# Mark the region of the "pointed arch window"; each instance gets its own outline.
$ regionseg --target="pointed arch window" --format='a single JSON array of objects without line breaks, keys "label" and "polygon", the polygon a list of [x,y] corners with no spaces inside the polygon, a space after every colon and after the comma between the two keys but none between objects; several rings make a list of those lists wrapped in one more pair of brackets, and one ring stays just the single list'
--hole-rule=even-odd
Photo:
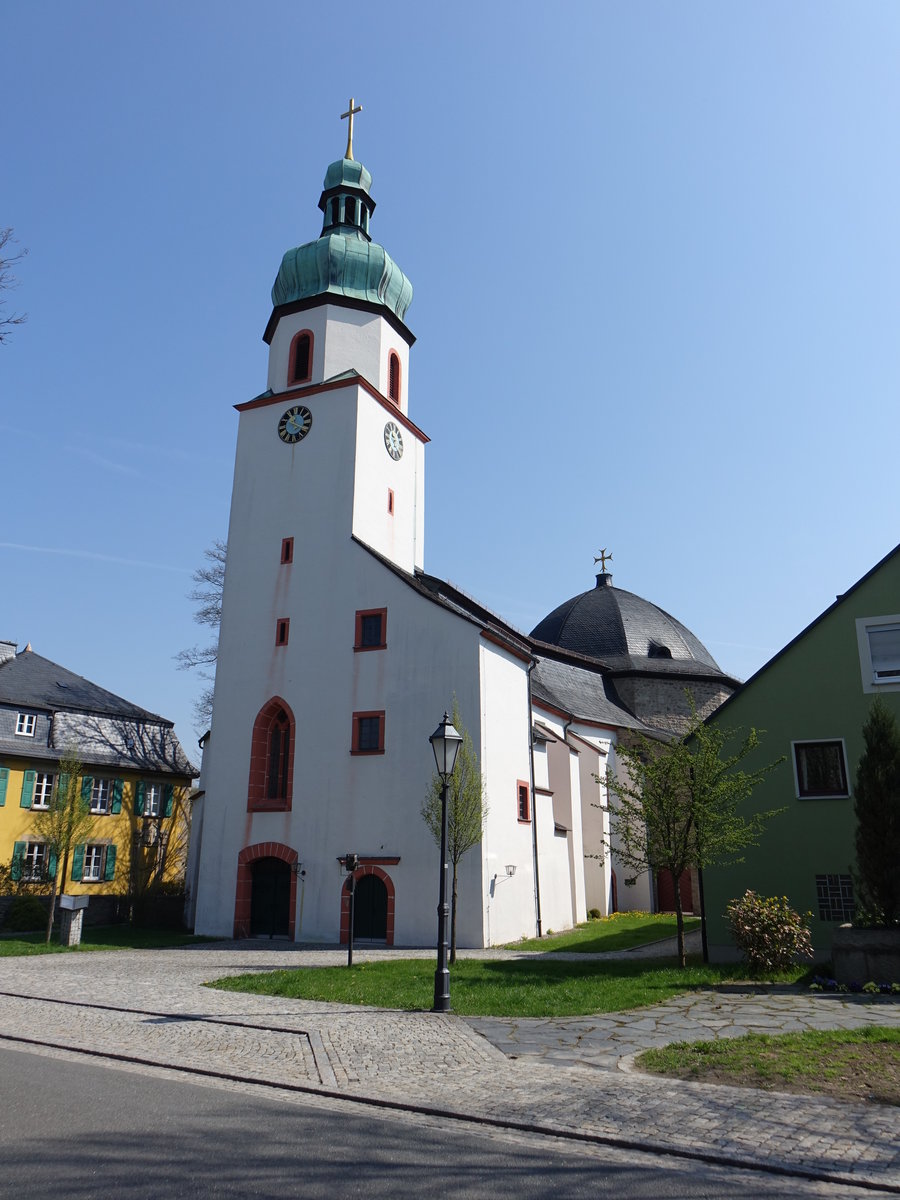
[{"label": "pointed arch window", "polygon": [[276,696],[264,706],[254,722],[251,746],[251,757],[248,788],[248,811],[290,811],[292,804],[292,781],[295,746],[295,720],[289,706]]},{"label": "pointed arch window", "polygon": [[289,359],[288,380],[289,386],[309,382],[312,376],[314,336],[311,330],[305,329],[298,332],[292,340],[289,353]]},{"label": "pointed arch window", "polygon": [[388,395],[390,400],[399,405],[400,404],[401,382],[401,366],[399,357],[396,352],[391,351],[389,357]]}]

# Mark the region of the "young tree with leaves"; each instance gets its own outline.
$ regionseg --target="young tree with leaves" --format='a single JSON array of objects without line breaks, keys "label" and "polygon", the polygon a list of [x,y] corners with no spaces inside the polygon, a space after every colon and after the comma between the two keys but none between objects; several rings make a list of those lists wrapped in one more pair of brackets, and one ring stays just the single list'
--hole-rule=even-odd
[{"label": "young tree with leaves", "polygon": [[48,808],[35,814],[33,829],[35,837],[45,844],[51,883],[51,895],[45,942],[50,943],[60,880],[65,881],[68,871],[69,858],[75,846],[86,839],[93,827],[94,819],[90,811],[90,800],[82,794],[81,778],[83,769],[76,747],[70,746],[61,757]]},{"label": "young tree with leaves", "polygon": [[862,729],[865,747],[857,767],[854,794],[854,808],[857,822],[856,851],[858,909],[860,920],[879,926],[894,926],[900,923],[900,728],[895,717],[880,697],[874,700]]},{"label": "young tree with leaves", "polygon": [[[641,735],[618,745],[615,752],[624,771],[619,775],[607,768],[606,784],[612,800],[602,809],[609,814],[610,833],[617,837],[617,857],[631,870],[669,871],[674,881],[679,965],[685,967],[684,919],[679,882],[685,871],[742,861],[740,851],[757,843],[768,821],[783,809],[743,816],[739,810],[765,775],[782,762],[783,758],[750,772],[738,768],[743,759],[760,745],[760,734],[753,728],[746,734],[703,723],[692,704],[691,724],[683,738],[666,743]],[[730,755],[725,749],[737,738],[742,739]]]},{"label": "young tree with leaves", "polygon": [[[192,576],[195,586],[187,597],[198,604],[194,617],[195,622],[208,627],[215,632],[212,641],[204,646],[195,646],[181,651],[175,656],[181,670],[201,668],[200,676],[208,683],[193,707],[198,730],[208,727],[212,716],[214,672],[218,649],[218,633],[221,619],[222,601],[227,551],[227,542],[217,539],[204,552],[207,563],[196,570]],[[213,667],[212,672],[204,668]]]},{"label": "young tree with leaves", "polygon": [[[456,962],[456,929],[459,862],[466,852],[481,842],[484,823],[488,810],[485,798],[485,785],[471,736],[461,721],[458,703],[454,697],[452,712],[452,723],[463,739],[458,751],[455,766],[448,785],[448,833],[447,850],[452,869],[451,905],[450,965]],[[440,847],[442,827],[442,779],[436,772],[421,810],[422,817],[435,841]]]}]

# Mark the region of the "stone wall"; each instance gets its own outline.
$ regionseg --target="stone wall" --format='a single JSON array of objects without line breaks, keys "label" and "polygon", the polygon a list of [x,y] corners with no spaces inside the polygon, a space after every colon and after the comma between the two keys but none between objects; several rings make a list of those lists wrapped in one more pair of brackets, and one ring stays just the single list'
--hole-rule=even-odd
[{"label": "stone wall", "polygon": [[718,708],[734,689],[718,681],[690,681],[678,678],[644,677],[616,678],[615,687],[620,697],[640,719],[651,725],[679,734],[684,733],[690,725],[691,711],[686,691],[690,692],[700,716],[705,718]]}]

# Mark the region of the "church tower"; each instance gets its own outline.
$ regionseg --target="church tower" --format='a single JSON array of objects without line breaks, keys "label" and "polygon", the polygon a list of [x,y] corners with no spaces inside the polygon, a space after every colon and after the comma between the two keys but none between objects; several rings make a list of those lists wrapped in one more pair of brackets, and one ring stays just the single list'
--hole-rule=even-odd
[{"label": "church tower", "polygon": [[[347,836],[381,845],[385,828],[352,827],[353,794],[373,782],[351,779],[359,764],[349,754],[384,754],[384,656],[353,651],[385,649],[388,633],[385,588],[364,581],[376,555],[409,576],[423,568],[425,435],[408,416],[411,334],[404,320],[412,298],[412,284],[371,233],[375,207],[369,171],[352,156],[352,100],[347,152],[327,168],[319,205],[323,219],[320,237],[285,253],[272,290],[273,309],[263,337],[269,347],[267,389],[237,407],[239,420],[211,735],[204,754],[202,851],[195,888],[197,928],[250,933],[251,888],[277,892],[277,911],[288,913],[284,889],[291,889],[287,935],[299,932],[298,845],[329,845],[332,873],[335,853],[325,814],[340,803]],[[311,912],[308,896],[306,925],[330,930],[331,918]],[[235,899],[226,883],[240,860]],[[252,868],[259,856],[274,864],[265,882],[266,870]],[[266,903],[257,896],[251,907],[258,918]],[[321,748],[340,744],[331,763]],[[298,791],[303,793],[302,815],[296,812]]]}]

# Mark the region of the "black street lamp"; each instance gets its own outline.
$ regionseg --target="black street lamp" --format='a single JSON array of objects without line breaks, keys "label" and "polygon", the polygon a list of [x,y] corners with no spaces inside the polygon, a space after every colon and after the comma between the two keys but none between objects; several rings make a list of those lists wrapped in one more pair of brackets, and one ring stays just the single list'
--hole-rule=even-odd
[{"label": "black street lamp", "polygon": [[447,897],[448,872],[449,868],[447,851],[448,831],[448,798],[449,780],[454,768],[458,751],[463,739],[451,722],[446,710],[441,722],[430,738],[438,773],[441,779],[441,861],[438,921],[437,965],[435,973],[434,1002],[432,1012],[448,1012],[450,1008],[449,971],[448,964],[448,930],[449,908]]}]

